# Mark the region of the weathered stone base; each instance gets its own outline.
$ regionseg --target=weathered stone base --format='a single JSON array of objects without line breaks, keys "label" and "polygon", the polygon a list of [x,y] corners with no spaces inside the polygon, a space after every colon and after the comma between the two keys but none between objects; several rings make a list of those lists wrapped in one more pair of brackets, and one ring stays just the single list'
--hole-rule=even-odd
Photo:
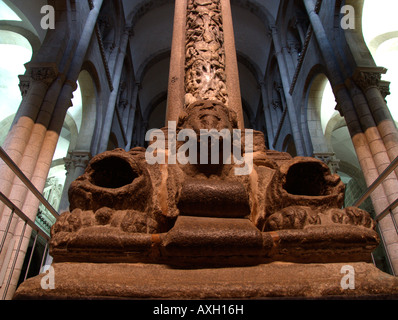
[{"label": "weathered stone base", "polygon": [[[382,272],[369,263],[357,263],[301,264],[274,262],[274,263],[243,267],[221,268],[186,269],[171,268],[165,265],[145,264],[138,263],[130,264],[68,263],[54,263],[54,289],[41,289],[41,280],[45,274],[26,280],[17,290],[14,299],[265,299],[269,298],[342,299],[366,299],[370,298],[391,299],[398,299],[398,279]],[[344,265],[350,265],[354,268],[355,289],[342,289],[341,280],[346,274],[341,272]]]}]

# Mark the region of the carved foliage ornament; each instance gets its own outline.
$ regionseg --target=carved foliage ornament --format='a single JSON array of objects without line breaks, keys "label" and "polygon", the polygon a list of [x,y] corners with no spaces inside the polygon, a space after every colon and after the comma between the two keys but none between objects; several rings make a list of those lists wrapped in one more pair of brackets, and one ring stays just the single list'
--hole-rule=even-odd
[{"label": "carved foliage ornament", "polygon": [[198,100],[216,100],[228,106],[228,100],[225,80],[225,54],[223,45],[224,41],[223,27],[221,11],[221,5],[219,0],[189,0],[187,14],[186,53],[185,104],[186,106]]}]

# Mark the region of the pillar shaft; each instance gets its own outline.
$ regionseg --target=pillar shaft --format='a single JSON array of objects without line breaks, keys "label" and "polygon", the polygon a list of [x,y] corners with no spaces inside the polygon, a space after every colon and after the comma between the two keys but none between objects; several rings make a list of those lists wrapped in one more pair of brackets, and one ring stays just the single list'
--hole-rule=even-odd
[{"label": "pillar shaft", "polygon": [[106,114],[104,119],[99,148],[99,153],[103,152],[107,150],[108,143],[114,116],[116,102],[118,94],[118,90],[121,78],[122,71],[124,63],[130,32],[129,28],[126,28],[123,34],[121,42],[119,55],[117,59],[116,70],[115,69],[113,84],[114,90],[111,92],[106,111]]},{"label": "pillar shaft", "polygon": [[132,100],[131,109],[129,115],[127,130],[126,137],[127,135],[127,141],[126,150],[128,150],[131,148],[132,144],[133,135],[133,131],[135,123],[135,119],[137,104],[138,94],[140,86],[140,83],[136,82],[134,87],[132,96]]},{"label": "pillar shaft", "polygon": [[[103,0],[96,0],[94,6],[88,16],[69,70],[66,82],[63,86],[52,113],[49,124],[48,129],[45,133],[37,160],[31,178],[32,183],[41,192],[44,188],[52,160],[67,110],[70,105],[74,90],[76,89],[76,82],[88,48]],[[31,233],[31,229],[27,228],[24,233],[24,238],[12,276],[11,284],[8,290],[8,297],[11,297],[15,291],[17,283],[21,270]],[[23,205],[22,210],[31,220],[35,220],[39,203],[38,199],[30,193],[28,193]],[[16,227],[14,233],[14,238],[19,240],[22,230],[19,223]],[[15,249],[10,262],[16,254]],[[43,91],[43,96],[47,93]],[[3,290],[4,285],[0,290]]]},{"label": "pillar shaft", "polygon": [[359,68],[354,75],[354,79],[363,91],[366,97],[371,113],[381,137],[385,145],[391,161],[393,161],[398,155],[398,132],[393,119],[382,94],[379,87],[381,80],[381,74],[386,72],[384,68]]},{"label": "pillar shaft", "polygon": [[[383,160],[374,155],[372,152],[368,139],[375,141],[374,137],[364,134],[357,112],[345,85],[343,77],[341,74],[333,48],[328,38],[321,21],[318,15],[315,11],[315,4],[313,0],[303,0],[320,49],[328,71],[329,77],[337,102],[339,110],[344,116],[351,135],[354,147],[367,184],[368,186],[374,182],[381,172]],[[379,213],[385,209],[390,203],[384,185],[382,185],[373,192],[371,197],[375,211]],[[388,253],[393,259],[392,264],[395,272],[398,272],[398,250],[395,249],[398,245],[398,236],[395,234],[394,236],[386,237],[386,249]],[[380,225],[380,229],[383,235],[390,233],[393,227],[392,218],[388,217]]]},{"label": "pillar shaft", "polygon": [[240,129],[244,129],[244,123],[243,112],[240,88],[238,67],[235,42],[234,35],[232,15],[231,9],[230,0],[220,0],[221,4],[223,24],[224,38],[225,61],[226,65],[225,68],[226,82],[229,101],[229,107],[236,112],[238,119],[238,126]]},{"label": "pillar shaft", "polygon": [[289,73],[286,65],[284,56],[282,52],[282,49],[278,35],[278,30],[277,32],[276,26],[271,26],[271,32],[274,45],[279,68],[281,76],[283,91],[284,89],[284,95],[286,99],[287,109],[291,125],[292,134],[295,144],[297,155],[301,156],[305,156],[305,151],[303,139],[300,128],[297,118],[297,114],[294,103],[292,97],[290,93],[290,84],[288,78]]},{"label": "pillar shaft", "polygon": [[185,71],[185,49],[186,27],[187,4],[187,0],[175,1],[174,21],[170,63],[170,69],[168,87],[167,107],[166,116],[166,121],[178,121],[178,117],[184,106],[184,101],[185,91],[184,87]]}]

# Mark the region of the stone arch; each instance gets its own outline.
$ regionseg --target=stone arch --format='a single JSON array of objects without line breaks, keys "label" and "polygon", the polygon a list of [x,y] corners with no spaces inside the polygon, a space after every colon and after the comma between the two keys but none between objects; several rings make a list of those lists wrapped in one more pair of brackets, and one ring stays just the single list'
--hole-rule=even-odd
[{"label": "stone arch", "polygon": [[304,91],[305,95],[303,96],[304,102],[302,105],[301,114],[301,119],[302,131],[308,140],[311,141],[311,147],[310,154],[325,153],[333,153],[333,149],[325,135],[329,121],[338,113],[335,110],[336,101],[331,86],[330,82],[324,71],[324,66],[316,65],[311,70],[308,75]]},{"label": "stone arch", "polygon": [[346,126],[346,122],[345,119],[338,114],[336,114],[330,119],[326,128],[324,136],[325,136],[326,142],[329,145],[331,145],[331,140],[333,132],[338,129]]}]

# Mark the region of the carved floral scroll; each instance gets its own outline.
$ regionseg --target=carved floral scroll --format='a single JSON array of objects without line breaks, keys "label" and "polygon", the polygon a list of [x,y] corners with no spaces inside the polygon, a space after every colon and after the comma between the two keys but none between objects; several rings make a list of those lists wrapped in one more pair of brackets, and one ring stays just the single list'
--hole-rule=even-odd
[{"label": "carved floral scroll", "polygon": [[185,83],[185,104],[186,106],[199,100],[216,100],[228,106],[228,99],[226,87],[225,70],[225,60],[223,27],[221,11],[221,5],[219,0],[189,0],[188,4],[187,17],[186,50],[186,62],[185,66],[186,70]]}]

